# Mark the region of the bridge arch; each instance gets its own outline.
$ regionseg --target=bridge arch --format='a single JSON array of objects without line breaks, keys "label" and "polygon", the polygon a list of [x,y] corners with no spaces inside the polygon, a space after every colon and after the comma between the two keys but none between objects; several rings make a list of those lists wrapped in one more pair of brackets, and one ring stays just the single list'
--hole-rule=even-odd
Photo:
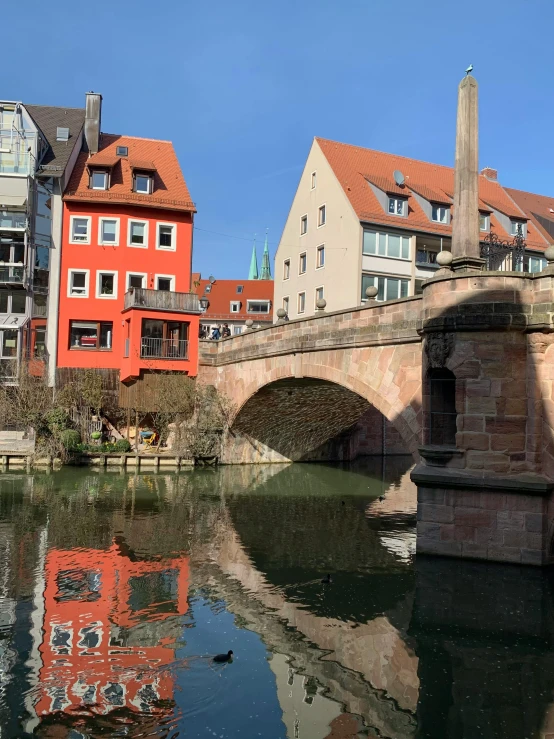
[{"label": "bridge arch", "polygon": [[[392,425],[408,452],[417,457],[417,449],[421,442],[421,355],[411,344],[386,347],[368,347],[255,359],[219,368],[218,385],[233,401],[234,409],[231,430],[253,439],[260,435],[254,426],[262,424],[275,424],[281,409],[270,396],[272,390],[283,390],[289,382],[289,389],[297,393],[311,384],[318,384],[313,394],[323,393],[325,387],[329,397],[333,396],[335,402],[343,405],[344,421],[341,430],[349,428],[370,408],[375,409]],[[315,407],[305,404],[305,413],[312,413]],[[260,408],[265,404],[270,406],[260,416]],[[338,429],[337,424],[331,424],[330,429],[334,434]]]}]

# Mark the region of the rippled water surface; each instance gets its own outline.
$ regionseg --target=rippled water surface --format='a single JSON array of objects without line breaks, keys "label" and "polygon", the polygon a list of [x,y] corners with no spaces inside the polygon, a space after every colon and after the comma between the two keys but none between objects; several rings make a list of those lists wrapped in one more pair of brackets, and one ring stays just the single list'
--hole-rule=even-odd
[{"label": "rippled water surface", "polygon": [[[211,737],[332,739],[367,738],[546,739],[554,736],[554,604],[551,574],[531,569],[415,557],[415,491],[409,480],[409,458],[367,459],[346,467],[314,465],[231,467],[174,474],[131,475],[68,470],[50,475],[0,475],[0,737]],[[214,664],[212,656],[232,650],[231,663]]]}]

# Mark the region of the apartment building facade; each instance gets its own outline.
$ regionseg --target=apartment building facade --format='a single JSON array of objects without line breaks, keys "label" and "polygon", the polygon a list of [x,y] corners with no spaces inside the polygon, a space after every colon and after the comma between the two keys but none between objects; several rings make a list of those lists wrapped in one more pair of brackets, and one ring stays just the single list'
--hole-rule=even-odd
[{"label": "apartment building facade", "polygon": [[[377,287],[377,300],[389,300],[419,294],[423,280],[432,276],[437,267],[436,256],[442,250],[450,250],[452,234],[454,175],[452,168],[419,161],[324,139],[315,138],[311,148],[276,252],[274,315],[282,307],[292,319],[315,314],[318,299],[325,298],[327,310],[339,310],[365,303],[367,287]],[[483,242],[493,239],[509,242],[517,236],[523,237],[526,247],[525,258],[513,268],[539,272],[545,262],[542,254],[553,237],[515,192],[501,186],[493,169],[485,168],[479,178],[480,227]],[[554,209],[554,199],[549,206]]]},{"label": "apartment building facade", "polygon": [[0,101],[0,374],[4,380],[16,380],[17,368],[24,359],[35,358],[48,365],[49,378],[53,381],[55,356],[50,353],[49,334],[55,335],[58,298],[58,283],[62,226],[62,195],[81,147],[85,109],[32,105],[11,101]]},{"label": "apartment building facade", "polygon": [[198,363],[199,300],[191,291],[192,233],[195,209],[171,142],[100,133],[102,96],[90,94],[87,99],[83,152],[79,156],[63,198],[63,234],[56,357],[58,368],[95,368],[118,371],[120,382],[131,383],[140,380],[145,372],[164,370],[196,376]]},{"label": "apartment building facade", "polygon": [[243,333],[247,327],[246,321],[251,320],[253,329],[273,324],[273,298],[274,284],[272,279],[222,280],[213,278],[207,279],[202,279],[200,274],[195,274],[193,278],[193,288],[199,297],[202,313],[200,319],[200,324],[206,334],[206,338],[210,337],[214,328],[219,325],[227,324],[233,336]]}]

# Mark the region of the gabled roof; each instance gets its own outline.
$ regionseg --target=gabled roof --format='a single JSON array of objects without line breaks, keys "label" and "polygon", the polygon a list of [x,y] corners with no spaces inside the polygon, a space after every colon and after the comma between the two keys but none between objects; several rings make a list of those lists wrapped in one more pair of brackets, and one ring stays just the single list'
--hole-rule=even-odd
[{"label": "gabled roof", "polygon": [[[505,188],[507,192],[510,196],[525,213],[527,217],[544,240],[546,246],[554,243],[554,198],[550,197],[526,192],[510,188]],[[528,223],[528,229],[531,227]]]},{"label": "gabled roof", "polygon": [[[205,293],[206,287],[210,285],[209,280],[202,280],[199,274],[193,274],[193,289],[200,297],[205,294],[209,301],[209,306],[203,315],[210,319],[224,321],[252,319],[257,322],[262,321],[272,322],[272,314],[271,307],[268,314],[259,314],[247,313],[247,300],[268,300],[273,301],[274,289],[274,280],[217,280],[212,284],[209,292]],[[233,300],[241,303],[240,310],[231,314],[230,305]],[[242,293],[237,292],[238,285],[243,287]],[[199,282],[199,286],[195,285]]]},{"label": "gabled roof", "polygon": [[[84,152],[80,154],[64,196],[64,200],[71,201],[117,203],[192,212],[196,211],[171,142],[101,133],[100,151],[89,159],[88,154]],[[106,191],[89,189],[89,175],[87,163],[97,163],[102,167],[104,161],[116,160],[113,166],[110,181],[110,189]],[[150,195],[133,192],[133,168],[137,162],[154,169],[154,191]],[[118,146],[128,147],[128,157],[117,156],[116,150]]]},{"label": "gabled roof", "polygon": [[[69,108],[24,104],[25,108],[48,142],[49,147],[40,164],[37,175],[59,177],[63,175],[80,133],[84,125],[85,115],[85,108]],[[65,141],[57,141],[57,127],[69,128],[69,139]]]},{"label": "gabled roof", "polygon": [[[320,138],[315,139],[330,165],[360,221],[411,229],[451,237],[452,226],[431,222],[412,192],[421,196],[430,202],[452,203],[454,188],[454,169],[452,168]],[[479,175],[479,208],[485,212],[498,211],[510,218],[523,219],[530,218],[517,201],[498,182]],[[368,181],[385,192],[403,195],[408,198],[408,215],[404,217],[386,213]],[[545,249],[543,234],[533,221],[528,226],[527,244],[531,248]],[[513,239],[512,235],[507,232],[493,213],[491,217],[491,229],[502,239]],[[405,186],[399,187],[395,182],[393,174],[397,169],[405,176]]]}]

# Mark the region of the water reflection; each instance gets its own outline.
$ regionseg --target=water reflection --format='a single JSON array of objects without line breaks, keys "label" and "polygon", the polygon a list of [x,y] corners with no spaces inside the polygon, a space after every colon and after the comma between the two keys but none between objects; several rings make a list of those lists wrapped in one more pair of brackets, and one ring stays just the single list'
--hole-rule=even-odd
[{"label": "water reflection", "polygon": [[[175,475],[63,472],[54,475],[0,476],[0,726],[7,737],[185,736],[338,737],[546,739],[554,730],[554,622],[551,575],[510,566],[415,558],[415,492],[409,480],[410,459],[367,459],[349,467],[306,465],[220,468]],[[236,658],[231,665],[214,666],[210,656],[233,648]],[[326,572],[333,576],[330,587],[319,582]]]}]

